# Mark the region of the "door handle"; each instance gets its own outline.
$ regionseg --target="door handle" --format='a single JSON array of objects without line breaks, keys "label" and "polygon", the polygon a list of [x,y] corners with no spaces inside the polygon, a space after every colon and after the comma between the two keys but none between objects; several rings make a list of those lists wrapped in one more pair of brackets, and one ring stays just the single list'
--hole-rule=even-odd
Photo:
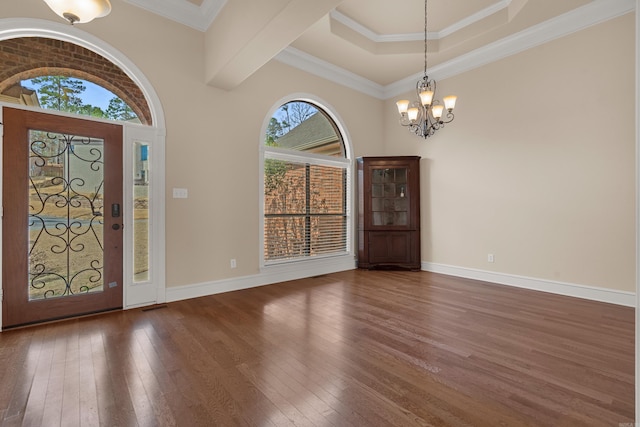
[{"label": "door handle", "polygon": [[120,224],[113,224],[112,227],[113,230],[119,230],[121,228]]},{"label": "door handle", "polygon": [[120,204],[115,203],[111,205],[111,216],[115,218],[120,217]]}]

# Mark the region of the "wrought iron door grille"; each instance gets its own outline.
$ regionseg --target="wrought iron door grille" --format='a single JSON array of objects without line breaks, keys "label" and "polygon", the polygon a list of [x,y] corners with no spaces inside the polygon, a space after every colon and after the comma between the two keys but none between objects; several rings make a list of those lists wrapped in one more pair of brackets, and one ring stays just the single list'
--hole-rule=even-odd
[{"label": "wrought iron door grille", "polygon": [[29,130],[29,255],[28,274],[29,300],[62,297],[103,290],[104,251],[103,246],[104,141],[100,139],[34,130]]}]

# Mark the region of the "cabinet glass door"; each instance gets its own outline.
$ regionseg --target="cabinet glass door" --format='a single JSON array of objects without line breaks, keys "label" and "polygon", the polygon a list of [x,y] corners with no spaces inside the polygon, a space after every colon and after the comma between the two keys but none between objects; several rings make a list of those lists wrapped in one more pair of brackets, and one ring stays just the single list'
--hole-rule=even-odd
[{"label": "cabinet glass door", "polygon": [[372,226],[409,226],[409,199],[407,193],[407,168],[380,168],[371,170],[371,194]]}]

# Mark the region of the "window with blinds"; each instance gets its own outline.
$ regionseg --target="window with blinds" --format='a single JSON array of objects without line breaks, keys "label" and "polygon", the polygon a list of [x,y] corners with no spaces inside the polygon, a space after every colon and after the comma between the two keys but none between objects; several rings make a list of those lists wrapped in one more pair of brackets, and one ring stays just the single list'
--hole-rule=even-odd
[{"label": "window with blinds", "polygon": [[[264,264],[304,259],[312,257],[346,254],[348,250],[348,210],[347,189],[349,161],[345,159],[342,139],[333,122],[313,104],[297,101],[286,104],[278,110],[272,119],[266,137],[264,157],[264,184],[263,205],[264,219]],[[292,119],[293,112],[300,115]]]}]

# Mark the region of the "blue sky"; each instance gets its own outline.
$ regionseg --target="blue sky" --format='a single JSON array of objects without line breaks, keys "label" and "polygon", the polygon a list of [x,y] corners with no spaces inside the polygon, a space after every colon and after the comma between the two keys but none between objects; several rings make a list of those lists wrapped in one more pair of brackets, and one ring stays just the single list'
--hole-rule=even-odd
[{"label": "blue sky", "polygon": [[[81,96],[84,103],[99,107],[103,110],[107,109],[111,98],[116,97],[113,93],[99,86],[87,81],[80,79],[75,80],[81,80],[86,89]],[[21,83],[26,87],[32,89],[38,89],[38,85],[33,84],[31,80],[26,80]]]},{"label": "blue sky", "polygon": [[113,93],[99,86],[87,81],[83,81],[85,86],[87,87],[86,91],[83,94],[83,98],[85,103],[100,107],[104,110],[106,110],[109,104],[111,98],[116,97]]}]

